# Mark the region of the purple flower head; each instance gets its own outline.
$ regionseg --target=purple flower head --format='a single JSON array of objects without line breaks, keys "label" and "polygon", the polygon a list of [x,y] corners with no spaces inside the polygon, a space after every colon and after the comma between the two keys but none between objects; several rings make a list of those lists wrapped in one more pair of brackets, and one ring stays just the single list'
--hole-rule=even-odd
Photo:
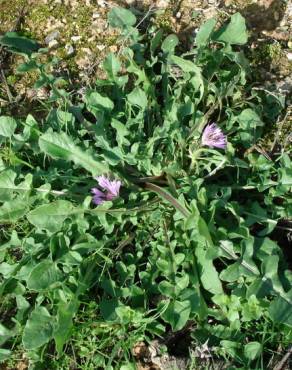
[{"label": "purple flower head", "polygon": [[214,123],[210,124],[208,124],[205,128],[203,132],[201,140],[202,144],[208,146],[212,148],[218,148],[225,149],[227,144],[226,137],[223,133],[221,129]]},{"label": "purple flower head", "polygon": [[102,176],[95,177],[98,183],[98,185],[105,191],[103,192],[97,188],[92,188],[91,191],[93,195],[93,201],[96,205],[100,205],[101,204],[105,201],[110,201],[119,196],[119,192],[121,184],[121,181],[117,180],[111,180],[106,177],[106,176],[102,175]]}]

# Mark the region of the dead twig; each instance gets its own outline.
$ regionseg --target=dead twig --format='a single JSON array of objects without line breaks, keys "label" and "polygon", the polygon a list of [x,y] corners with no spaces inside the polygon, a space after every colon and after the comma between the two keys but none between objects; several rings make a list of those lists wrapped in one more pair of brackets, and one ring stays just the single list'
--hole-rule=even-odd
[{"label": "dead twig", "polygon": [[14,99],[10,90],[9,86],[7,82],[6,77],[2,68],[1,69],[1,76],[0,76],[3,83],[4,87],[6,91],[7,96],[9,101],[9,103],[13,103]]},{"label": "dead twig", "polygon": [[291,346],[281,360],[273,369],[274,370],[282,370],[285,364],[288,360],[292,352],[292,346]]},{"label": "dead twig", "polygon": [[285,116],[279,123],[278,121],[278,126],[277,131],[275,135],[274,142],[273,140],[272,146],[270,151],[272,152],[270,153],[273,153],[276,145],[278,141],[280,134],[281,131],[283,126],[286,121],[288,116],[289,116],[289,112],[288,111],[285,115]]}]

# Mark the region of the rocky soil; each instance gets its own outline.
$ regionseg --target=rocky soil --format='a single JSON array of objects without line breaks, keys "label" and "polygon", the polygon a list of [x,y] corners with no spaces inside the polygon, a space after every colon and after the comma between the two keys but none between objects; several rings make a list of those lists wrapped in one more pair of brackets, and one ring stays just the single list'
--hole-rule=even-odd
[{"label": "rocky soil", "polygon": [[[216,16],[219,22],[226,20],[230,14],[240,11],[246,18],[250,33],[250,53],[249,57],[253,64],[257,66],[259,78],[270,83],[275,83],[284,94],[291,93],[292,85],[291,75],[292,69],[292,3],[284,0],[182,0],[178,1],[170,0],[54,0],[0,0],[0,34],[17,28],[22,33],[37,40],[42,46],[49,48],[50,53],[64,59],[60,69],[84,83],[89,83],[96,77],[103,77],[101,66],[103,60],[108,51],[117,52],[119,45],[117,39],[118,35],[116,30],[110,28],[107,22],[107,14],[111,8],[118,5],[131,8],[140,19],[146,16],[144,22],[154,22],[168,31],[177,33],[183,42],[189,42],[190,38],[206,19]],[[13,89],[15,94],[23,96],[32,94],[31,88],[33,76],[21,76],[15,73],[15,65],[19,59],[15,57],[11,64],[2,66],[7,84]],[[0,95],[2,103],[5,98]]]}]

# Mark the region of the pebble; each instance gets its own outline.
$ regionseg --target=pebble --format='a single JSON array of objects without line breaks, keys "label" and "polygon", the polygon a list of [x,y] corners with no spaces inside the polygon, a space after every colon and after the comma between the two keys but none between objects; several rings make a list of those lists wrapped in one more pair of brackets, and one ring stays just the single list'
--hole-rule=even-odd
[{"label": "pebble", "polygon": [[100,51],[104,50],[106,46],[102,44],[99,44],[95,47]]},{"label": "pebble", "polygon": [[70,56],[74,54],[74,49],[72,45],[68,44],[65,46],[65,49],[67,53],[68,56]]},{"label": "pebble", "polygon": [[290,61],[292,61],[292,53],[290,52],[288,52],[287,55],[287,59]]},{"label": "pebble", "polygon": [[169,4],[169,1],[167,0],[158,0],[156,4],[156,6],[159,8],[163,8],[161,9],[166,8],[167,8]]},{"label": "pebble", "polygon": [[96,19],[100,17],[100,14],[98,13],[93,13],[92,17],[94,18],[92,19]]},{"label": "pebble", "polygon": [[81,36],[72,36],[71,39],[73,42],[76,42],[80,40],[81,38]]},{"label": "pebble", "polygon": [[84,47],[83,46],[82,51],[88,55],[92,55],[92,52],[90,48]]},{"label": "pebble", "polygon": [[116,45],[113,45],[109,47],[109,50],[113,53],[117,52],[118,48]]},{"label": "pebble", "polygon": [[100,7],[105,7],[106,5],[105,1],[103,0],[98,0],[97,3]]},{"label": "pebble", "polygon": [[59,44],[57,40],[53,40],[48,43],[48,47],[49,49],[53,49],[57,48]]},{"label": "pebble", "polygon": [[47,35],[45,39],[45,43],[48,45],[53,41],[59,39],[60,35],[60,32],[57,30],[56,30],[52,32]]},{"label": "pebble", "polygon": [[182,12],[177,12],[176,14],[176,18],[179,19],[180,19],[182,14],[180,13]]}]

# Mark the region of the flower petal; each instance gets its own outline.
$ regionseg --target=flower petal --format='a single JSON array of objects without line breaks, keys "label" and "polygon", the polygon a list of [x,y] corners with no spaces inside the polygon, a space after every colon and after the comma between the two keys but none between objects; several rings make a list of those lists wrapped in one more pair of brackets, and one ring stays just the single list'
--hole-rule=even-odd
[{"label": "flower petal", "polygon": [[117,180],[111,180],[106,177],[103,175],[101,176],[96,177],[96,179],[98,182],[99,186],[105,189],[108,193],[112,194],[113,197],[117,197],[119,194],[120,187],[121,185],[121,181]]},{"label": "flower petal", "polygon": [[220,128],[214,123],[210,124],[208,124],[205,128],[203,132],[201,140],[202,144],[208,146],[212,148],[218,148],[225,149],[227,144],[226,139],[226,137]]}]

